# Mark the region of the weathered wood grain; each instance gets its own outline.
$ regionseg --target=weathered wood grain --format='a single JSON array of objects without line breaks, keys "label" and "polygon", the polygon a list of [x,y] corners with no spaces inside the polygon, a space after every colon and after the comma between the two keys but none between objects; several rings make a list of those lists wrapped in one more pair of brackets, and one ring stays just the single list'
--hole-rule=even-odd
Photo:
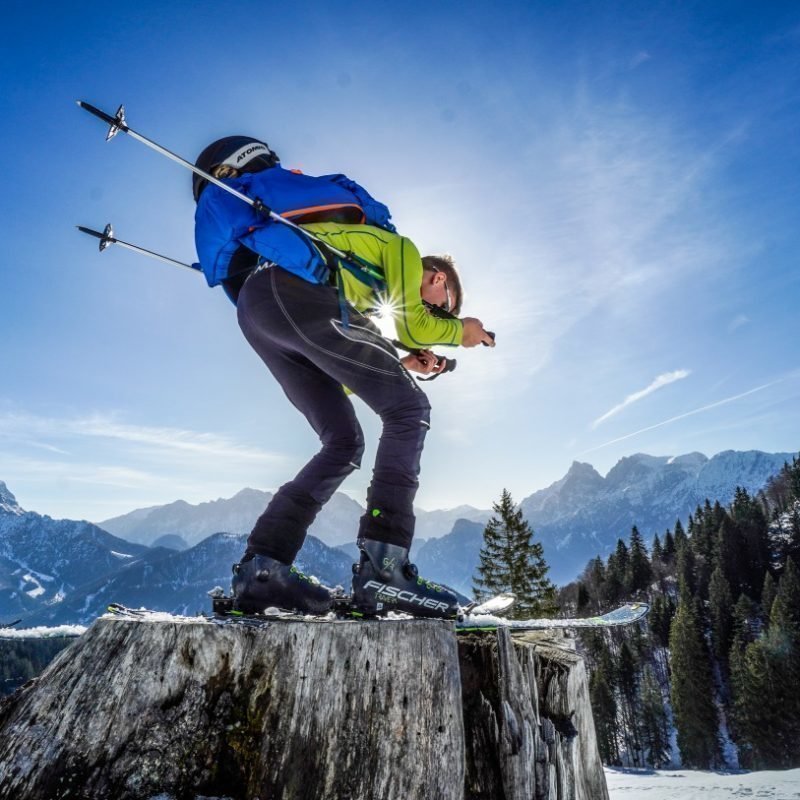
[{"label": "weathered wood grain", "polygon": [[0,800],[46,800],[66,798],[97,800],[216,797],[234,800],[554,800],[608,800],[605,779],[598,755],[583,662],[564,637],[500,632],[456,636],[450,623],[433,621],[338,622],[280,621],[261,628],[196,621],[145,621],[103,618],[52,663],[39,679],[0,703]]},{"label": "weathered wood grain", "polygon": [[267,800],[297,798],[462,798],[463,780],[463,731],[456,641],[450,625],[442,622],[340,623],[279,622],[263,628],[192,623],[147,622],[101,619],[72,647],[62,653],[35,684],[7,700],[0,709],[0,799],[39,800],[66,797],[137,799],[165,793],[181,798],[199,795]]},{"label": "weathered wood grain", "polygon": [[570,640],[559,633],[512,635],[505,629],[493,634],[478,634],[460,639],[460,649],[465,736],[466,769],[465,800],[608,800],[605,778],[598,752],[583,660],[575,653]]}]

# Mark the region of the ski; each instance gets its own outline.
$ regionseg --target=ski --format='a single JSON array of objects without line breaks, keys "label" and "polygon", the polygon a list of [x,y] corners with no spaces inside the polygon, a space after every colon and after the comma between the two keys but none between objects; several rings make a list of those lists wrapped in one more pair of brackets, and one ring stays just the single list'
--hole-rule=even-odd
[{"label": "ski", "polygon": [[[184,616],[142,608],[136,609],[115,603],[108,605],[108,613],[119,618],[146,620],[155,622],[200,621],[224,625],[233,624],[257,627],[279,622],[343,623],[349,621],[368,619],[350,605],[346,597],[340,598],[330,613],[324,616],[303,615],[277,609],[268,609],[262,614],[246,614],[233,610],[231,597],[215,598],[214,613],[194,616]],[[493,632],[503,628],[515,632],[566,629],[575,630],[579,629],[620,627],[640,622],[650,610],[648,603],[628,603],[603,615],[581,618],[545,618],[521,620],[513,620],[497,617],[496,607],[494,613],[476,613],[474,608],[471,613],[452,620],[457,633]],[[392,614],[387,617],[374,618],[375,621],[420,621],[432,619],[401,614]],[[494,605],[504,605],[510,601],[505,598]],[[498,599],[493,598],[487,603],[491,604]],[[221,605],[218,600],[227,601]]]},{"label": "ski", "polygon": [[498,615],[506,612],[512,608],[516,601],[516,596],[510,593],[501,593],[490,598],[480,603],[473,603],[463,608],[462,613],[463,616]]},{"label": "ski", "polygon": [[[297,621],[322,622],[355,620],[366,619],[352,604],[346,594],[334,598],[331,612],[323,616],[304,615],[276,608],[267,610],[260,614],[246,614],[236,611],[233,606],[233,598],[225,596],[222,589],[218,588],[208,592],[212,599],[212,614],[201,613],[194,617],[173,615],[169,612],[152,610],[144,608],[133,608],[117,603],[112,603],[107,606],[107,612],[114,616],[129,618],[149,619],[151,621],[167,621],[176,619],[197,621],[202,620],[218,622],[235,622],[254,625],[278,621]],[[502,593],[480,603],[473,603],[461,609],[457,622],[461,620],[490,617],[493,621],[497,619],[497,615],[508,611],[516,601],[515,595],[508,593]],[[409,620],[430,618],[399,614],[393,615],[387,618],[391,620],[404,619]]]},{"label": "ski", "polygon": [[501,628],[506,628],[512,631],[522,631],[564,629],[606,628],[624,626],[638,622],[646,616],[650,609],[648,604],[639,602],[626,604],[607,613],[599,616],[580,618],[546,618],[522,620],[512,620],[496,618],[476,618],[472,616],[456,622],[456,629],[460,632],[494,631]]},{"label": "ski", "polygon": [[20,622],[21,622],[21,618],[17,620],[7,623],[0,623],[0,629],[6,629],[11,628],[15,626]]}]

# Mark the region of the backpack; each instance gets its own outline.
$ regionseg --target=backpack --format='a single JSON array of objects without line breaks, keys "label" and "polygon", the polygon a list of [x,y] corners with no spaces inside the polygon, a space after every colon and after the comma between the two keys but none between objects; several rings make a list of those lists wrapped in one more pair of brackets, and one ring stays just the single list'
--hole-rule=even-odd
[{"label": "backpack", "polygon": [[[206,187],[199,199],[195,215],[195,239],[200,265],[209,286],[213,287],[236,276],[241,259],[234,259],[235,254],[243,247],[257,254],[262,261],[270,261],[312,283],[327,283],[330,277],[330,266],[325,257],[307,236],[291,227],[269,219],[241,200],[212,184]],[[351,224],[367,223],[395,232],[388,207],[376,200],[360,185],[341,174],[315,177],[282,168],[279,164],[267,169],[223,181],[253,199],[259,198],[270,209],[296,224],[329,221]]]}]

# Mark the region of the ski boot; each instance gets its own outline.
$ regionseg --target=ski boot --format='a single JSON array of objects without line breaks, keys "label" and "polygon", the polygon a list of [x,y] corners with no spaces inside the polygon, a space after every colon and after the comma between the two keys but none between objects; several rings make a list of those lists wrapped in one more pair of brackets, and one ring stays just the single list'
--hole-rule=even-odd
[{"label": "ski boot", "polygon": [[408,613],[414,616],[451,619],[455,619],[460,611],[456,594],[448,588],[419,577],[416,566],[408,562],[408,548],[368,539],[360,539],[358,543],[361,553],[359,564],[354,564],[351,601],[355,610],[368,616],[385,614],[390,611]]},{"label": "ski boot", "polygon": [[331,590],[313,580],[292,565],[288,565],[264,555],[255,555],[253,558],[233,565],[232,593],[234,610],[247,614],[261,614],[267,607],[275,607],[304,614],[323,615],[331,610],[333,599]]}]

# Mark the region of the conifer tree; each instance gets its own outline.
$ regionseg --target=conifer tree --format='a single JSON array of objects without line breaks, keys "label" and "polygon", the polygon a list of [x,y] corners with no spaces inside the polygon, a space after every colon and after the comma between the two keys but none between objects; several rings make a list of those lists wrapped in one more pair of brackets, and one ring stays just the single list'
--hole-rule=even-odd
[{"label": "conifer tree", "polygon": [[576,612],[580,614],[584,613],[589,606],[591,601],[591,599],[588,588],[583,582],[578,582],[576,601]]},{"label": "conifer tree", "polygon": [[739,747],[740,763],[751,768],[777,768],[795,765],[800,757],[800,695],[796,688],[800,679],[797,641],[793,634],[792,614],[788,610],[793,604],[790,598],[794,595],[795,576],[790,575],[782,594],[780,583],[773,603],[769,629],[757,638],[757,612],[755,604],[743,593],[737,602],[734,617],[734,635],[730,655],[730,681],[733,698],[732,731]]},{"label": "conifer tree", "polygon": [[697,592],[704,600],[708,597],[710,578],[714,565],[714,556],[716,535],[725,513],[718,501],[712,506],[707,498],[701,511],[698,507],[691,541],[695,557],[695,569]]},{"label": "conifer tree", "polygon": [[656,768],[661,768],[669,763],[671,754],[668,720],[664,701],[661,690],[652,667],[648,664],[644,670],[641,685],[641,726],[643,743],[647,751],[647,764],[651,765]]},{"label": "conifer tree", "polygon": [[800,457],[793,459],[792,467],[787,467],[789,475],[789,486],[790,496],[792,500],[800,500]]},{"label": "conifer tree", "polygon": [[[680,519],[678,519],[675,524],[673,540],[674,542],[676,557],[677,555],[677,551],[680,544],[687,541],[687,537]],[[689,517],[689,525],[693,525],[691,514]]]},{"label": "conifer tree", "polygon": [[670,564],[674,559],[676,552],[675,539],[671,530],[667,530],[665,534],[663,550],[663,558],[666,564]]},{"label": "conifer tree", "polygon": [[771,610],[770,623],[800,638],[800,571],[793,560],[789,559],[786,563]]},{"label": "conifer tree", "polygon": [[652,571],[646,548],[638,528],[634,526],[631,532],[626,587],[630,593],[644,592],[649,588],[652,577]]},{"label": "conifer tree", "polygon": [[613,668],[608,650],[600,636],[600,650],[598,662],[590,680],[590,697],[595,725],[599,753],[602,761],[607,764],[619,764],[619,752],[617,714],[617,706],[614,694]]},{"label": "conifer tree", "polygon": [[628,590],[627,584],[629,564],[629,550],[622,539],[618,539],[615,550],[608,558],[606,577],[607,582],[606,589],[607,593],[606,602],[615,603],[625,596]]},{"label": "conifer tree", "polygon": [[743,593],[739,597],[734,607],[733,622],[733,637],[734,645],[738,642],[739,647],[742,651],[745,646],[755,640],[755,634],[757,613],[755,603],[749,596]]},{"label": "conifer tree", "polygon": [[597,556],[589,562],[583,573],[581,582],[587,589],[592,607],[597,612],[599,612],[604,592],[605,576],[605,565],[601,557]]},{"label": "conifer tree", "polygon": [[711,621],[712,637],[714,652],[721,664],[726,665],[733,635],[733,613],[734,605],[730,587],[721,569],[718,564],[711,576],[709,592],[709,612]]},{"label": "conifer tree", "polygon": [[742,591],[742,575],[743,569],[740,562],[742,546],[740,535],[732,519],[726,515],[717,532],[715,544],[715,562],[721,569],[730,587],[733,598],[738,598]]},{"label": "conifer tree", "polygon": [[642,766],[642,748],[639,736],[639,724],[640,715],[638,706],[639,680],[639,658],[633,646],[629,644],[628,640],[624,639],[621,643],[617,660],[617,685],[619,692],[622,728],[621,732],[625,745],[625,749],[635,766]]},{"label": "conifer tree", "polygon": [[653,600],[651,610],[648,616],[650,628],[654,642],[658,646],[666,648],[669,643],[669,633],[676,609],[671,597],[667,595],[657,595]]},{"label": "conifer tree", "polygon": [[[736,730],[739,737],[747,766],[760,769],[769,768],[787,768],[795,765],[800,757],[800,696],[797,691],[798,672],[796,654],[784,629],[774,619],[766,634],[746,647],[743,653],[732,659],[732,672],[734,688]],[[777,597],[772,609],[779,605]]]},{"label": "conifer tree", "polygon": [[624,572],[620,565],[620,559],[616,551],[609,555],[606,568],[602,599],[603,604],[608,606],[616,604],[624,594]]},{"label": "conifer tree", "polygon": [[743,550],[737,554],[743,567],[742,573],[742,588],[752,596],[759,596],[770,559],[770,551],[767,519],[760,504],[741,487],[737,487],[731,509],[731,516],[738,531]]},{"label": "conifer tree", "polygon": [[695,594],[696,589],[694,568],[695,564],[695,560],[694,553],[687,538],[683,538],[677,545],[677,559],[676,566],[678,587],[682,602],[686,601]]},{"label": "conifer tree", "polygon": [[664,558],[662,545],[658,534],[656,534],[653,543],[651,553],[653,566],[655,566],[657,562],[662,562]]},{"label": "conifer tree", "polygon": [[717,737],[717,712],[713,700],[713,688],[710,664],[701,629],[692,600],[682,598],[672,625],[670,636],[670,647],[672,655],[672,683],[671,692],[679,750],[684,764],[689,767],[705,769],[717,763],[719,759],[719,743]]},{"label": "conifer tree", "polygon": [[486,599],[500,592],[513,592],[517,598],[512,617],[523,619],[540,616],[552,616],[557,610],[555,588],[546,576],[549,568],[545,561],[542,543],[533,540],[533,531],[520,510],[516,508],[509,492],[504,489],[500,501],[493,505],[494,514],[484,530],[484,544],[480,552],[480,561],[474,581],[475,596],[479,600]]},{"label": "conifer tree", "polygon": [[762,614],[765,620],[769,620],[774,601],[777,593],[777,588],[773,579],[771,573],[767,572],[764,583],[761,595],[761,604]]},{"label": "conifer tree", "polygon": [[796,563],[800,563],[800,500],[794,506],[790,515],[790,527],[788,540],[785,547],[784,560],[789,559],[793,559]]}]

